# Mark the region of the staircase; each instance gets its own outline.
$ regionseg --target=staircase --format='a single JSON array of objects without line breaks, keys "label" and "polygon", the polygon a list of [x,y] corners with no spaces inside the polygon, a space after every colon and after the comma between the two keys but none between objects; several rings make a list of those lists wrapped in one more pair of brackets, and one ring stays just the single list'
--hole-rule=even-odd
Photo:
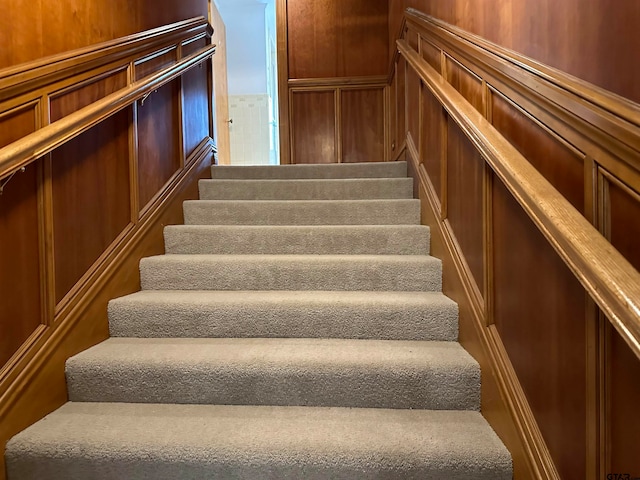
[{"label": "staircase", "polygon": [[429,229],[420,225],[419,201],[412,199],[412,180],[406,177],[405,162],[388,163],[262,167],[213,167],[213,179],[200,181],[200,200],[184,203],[185,225],[165,228],[166,255],[143,259],[140,265],[142,291],[109,303],[111,338],[67,361],[69,403],[9,441],[6,452],[9,480],[198,479],[512,479],[510,455],[480,414],[480,372],[478,364],[457,343],[457,306],[441,293],[441,262],[429,255]]}]

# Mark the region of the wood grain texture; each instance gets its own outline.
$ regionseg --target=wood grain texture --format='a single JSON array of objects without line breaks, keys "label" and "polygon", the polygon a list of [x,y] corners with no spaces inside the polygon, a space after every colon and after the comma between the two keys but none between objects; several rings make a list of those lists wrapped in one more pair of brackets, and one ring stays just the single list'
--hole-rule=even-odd
[{"label": "wood grain texture", "polygon": [[181,164],[180,126],[179,105],[180,86],[178,80],[174,80],[150,95],[142,105],[138,105],[137,110],[139,198],[142,211],[166,183],[178,170]]},{"label": "wood grain texture", "polygon": [[341,116],[342,162],[353,162],[384,161],[384,125],[385,113],[383,88],[372,88],[368,89],[342,89],[341,94]]},{"label": "wood grain texture", "polygon": [[401,20],[401,12],[409,6],[503,46],[640,103],[640,63],[629,63],[628,59],[635,57],[638,47],[637,27],[640,23],[640,3],[634,0],[593,0],[586,9],[581,0],[566,0],[560,3],[554,0],[542,0],[535,2],[508,0],[492,0],[481,2],[462,0],[444,2],[436,0],[390,0],[389,5],[391,45],[394,39]]},{"label": "wood grain texture", "polygon": [[396,100],[396,135],[398,143],[398,149],[401,149],[406,140],[407,132],[407,120],[406,97],[406,79],[407,65],[404,57],[400,56],[396,63],[396,75],[397,79]]},{"label": "wood grain texture", "polygon": [[484,105],[482,80],[454,59],[446,56],[446,79],[459,93],[481,113],[484,113]]},{"label": "wood grain texture", "polygon": [[210,129],[209,100],[211,96],[209,89],[209,77],[211,70],[211,64],[208,62],[199,67],[191,70],[182,76],[183,139],[185,156],[189,156],[198,146],[204,138],[209,137]]},{"label": "wood grain texture", "polygon": [[441,72],[442,68],[442,50],[431,43],[423,39],[425,38],[420,38],[420,51],[422,56],[436,71]]},{"label": "wood grain texture", "polygon": [[440,104],[426,86],[422,85],[422,144],[420,149],[421,155],[421,161],[424,165],[430,181],[438,198],[441,203],[442,187],[442,156],[444,147],[442,140],[442,133],[445,126],[445,116]]},{"label": "wood grain texture", "polygon": [[336,108],[335,91],[311,91],[307,92],[295,92],[291,94],[292,163],[333,163],[337,162]]},{"label": "wood grain texture", "polygon": [[3,47],[0,51],[0,68],[16,65],[21,63],[114,39],[189,18],[200,16],[207,17],[207,0],[184,0],[178,3],[168,0],[99,0],[88,2],[81,0],[69,0],[62,2],[32,2],[24,0],[13,0],[3,8],[3,14],[0,18],[0,43]]},{"label": "wood grain texture", "polygon": [[53,217],[54,235],[55,297],[58,304],[91,266],[116,239],[131,220],[129,188],[129,126],[131,115],[130,111],[124,110],[54,151],[52,157]]},{"label": "wood grain texture", "polygon": [[493,299],[495,324],[553,458],[561,478],[585,478],[586,452],[586,360],[585,291],[501,182],[494,178],[492,195],[493,211],[493,269],[495,292]]},{"label": "wood grain texture", "polygon": [[[609,458],[608,472],[640,472],[640,459],[637,453],[637,436],[640,429],[640,418],[637,414],[638,405],[640,405],[640,361],[629,348],[619,334],[609,327],[606,355],[606,377],[608,381],[608,394],[605,420]],[[640,249],[638,249],[638,240],[640,236],[640,195],[627,186],[615,181],[607,181],[606,196],[605,203],[608,207],[607,228],[612,244],[640,271]]]},{"label": "wood grain texture", "polygon": [[389,56],[387,43],[388,33],[388,2],[384,0],[345,0],[338,2],[330,0],[287,0],[288,60],[289,78],[320,78],[383,75],[388,73]]},{"label": "wood grain texture", "polygon": [[420,98],[421,84],[420,79],[415,70],[411,68],[407,68],[406,75],[406,99],[405,103],[406,113],[406,126],[408,135],[410,135],[413,141],[414,145],[419,146],[421,132],[420,131],[420,109],[415,107],[420,104]]},{"label": "wood grain texture", "polygon": [[175,63],[177,59],[177,47],[173,46],[156,52],[135,62],[134,67],[134,76],[135,80],[139,80],[147,76],[157,72]]},{"label": "wood grain texture", "polygon": [[492,98],[492,124],[510,143],[514,145],[533,166],[580,212],[585,212],[584,165],[583,160],[574,149],[570,148],[524,113],[502,95],[494,94]]},{"label": "wood grain texture", "polygon": [[483,210],[484,161],[460,129],[452,122],[447,122],[447,218],[464,257],[469,267],[477,288],[477,293],[483,296],[485,280],[484,251],[484,241],[483,236],[485,220]]}]

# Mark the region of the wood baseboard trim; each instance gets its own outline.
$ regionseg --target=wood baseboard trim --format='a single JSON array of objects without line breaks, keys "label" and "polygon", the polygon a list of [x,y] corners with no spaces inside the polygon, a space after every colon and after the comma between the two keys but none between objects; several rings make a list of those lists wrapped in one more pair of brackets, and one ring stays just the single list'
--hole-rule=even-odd
[{"label": "wood baseboard trim", "polygon": [[68,358],[106,339],[108,335],[107,303],[111,299],[138,291],[140,287],[138,262],[142,257],[163,253],[164,247],[162,232],[164,225],[183,223],[182,204],[184,200],[198,198],[198,179],[210,177],[210,168],[216,149],[210,139],[205,139],[182,171],[167,188],[164,194],[114,250],[107,260],[100,264],[86,287],[82,289],[77,300],[70,304],[56,324],[42,334],[36,343],[38,349],[17,366],[15,374],[6,377],[0,391],[0,480],[5,479],[4,456],[4,447],[8,439],[62,405],[67,399],[64,365]]},{"label": "wood baseboard trim", "polygon": [[440,217],[440,210],[430,183],[416,156],[416,149],[408,148],[407,160],[410,164],[409,170],[418,184],[421,205],[422,223],[431,226],[431,250],[433,255],[441,259],[443,263],[443,292],[458,303],[460,315],[460,343],[480,364],[482,372],[482,413],[511,452],[514,471],[514,479],[519,480],[531,479],[560,480],[559,475],[504,347],[494,326],[486,326],[484,307],[478,302],[477,293],[463,255],[446,224]]}]

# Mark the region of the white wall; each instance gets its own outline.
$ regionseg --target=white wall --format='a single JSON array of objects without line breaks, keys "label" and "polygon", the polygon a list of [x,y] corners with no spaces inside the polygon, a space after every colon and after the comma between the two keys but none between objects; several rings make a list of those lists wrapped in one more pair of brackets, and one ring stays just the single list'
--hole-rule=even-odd
[{"label": "white wall", "polygon": [[267,94],[267,68],[265,14],[266,4],[260,1],[252,0],[216,0],[222,17],[226,27],[229,95],[242,95]]}]

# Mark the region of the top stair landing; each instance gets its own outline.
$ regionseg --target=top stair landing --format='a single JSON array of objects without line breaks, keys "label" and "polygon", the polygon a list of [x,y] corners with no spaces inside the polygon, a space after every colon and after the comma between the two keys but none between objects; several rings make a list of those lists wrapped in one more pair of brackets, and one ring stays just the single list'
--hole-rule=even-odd
[{"label": "top stair landing", "polygon": [[212,179],[334,179],[357,178],[399,178],[407,176],[407,163],[403,161],[396,162],[376,162],[332,164],[312,164],[244,166],[220,165],[212,167]]}]

